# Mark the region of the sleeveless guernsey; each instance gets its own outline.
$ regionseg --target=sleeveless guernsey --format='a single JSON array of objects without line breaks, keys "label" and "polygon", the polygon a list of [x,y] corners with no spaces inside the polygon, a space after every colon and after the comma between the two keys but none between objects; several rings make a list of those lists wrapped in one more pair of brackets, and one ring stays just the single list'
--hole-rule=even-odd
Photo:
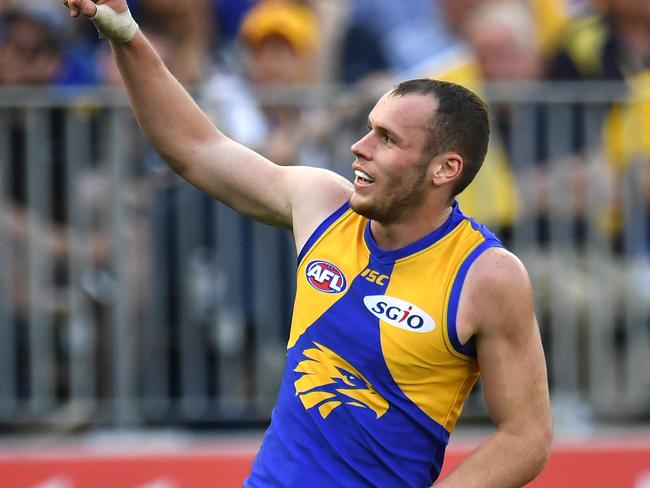
[{"label": "sleeveless guernsey", "polygon": [[463,346],[456,335],[456,314],[461,290],[469,267],[484,250],[502,244],[492,233],[463,214],[455,203],[450,217],[438,230],[399,250],[383,251],[374,241],[368,220],[352,211],[347,202],[318,227],[299,254],[296,295],[285,369],[272,421],[244,487],[429,487],[439,474],[446,446],[466,398],[480,374],[471,342]]}]

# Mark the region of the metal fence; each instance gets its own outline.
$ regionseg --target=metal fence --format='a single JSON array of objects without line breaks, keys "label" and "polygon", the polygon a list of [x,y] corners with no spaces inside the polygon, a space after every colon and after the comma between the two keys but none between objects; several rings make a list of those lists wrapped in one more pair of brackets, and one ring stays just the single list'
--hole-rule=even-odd
[{"label": "metal fence", "polygon": [[[143,140],[122,94],[104,91],[4,89],[0,99],[0,426],[73,429],[99,425],[226,425],[269,420],[283,364],[294,289],[295,253],[289,233],[245,220],[221,204],[212,201],[169,172]],[[649,99],[632,95],[628,86],[609,85],[495,86],[485,90],[495,116],[493,154],[482,171],[488,176],[471,197],[478,212],[502,207],[484,218],[525,262],[533,279],[540,323],[547,354],[553,399],[565,420],[624,418],[647,419],[650,411],[650,150]],[[349,144],[363,132],[374,95],[324,87],[317,90],[257,94],[268,103],[295,104],[303,110],[317,110],[329,123],[320,136],[321,156],[332,168],[349,176]],[[467,403],[465,415],[485,418],[479,387]],[[224,95],[202,99],[210,113],[223,113]]]}]

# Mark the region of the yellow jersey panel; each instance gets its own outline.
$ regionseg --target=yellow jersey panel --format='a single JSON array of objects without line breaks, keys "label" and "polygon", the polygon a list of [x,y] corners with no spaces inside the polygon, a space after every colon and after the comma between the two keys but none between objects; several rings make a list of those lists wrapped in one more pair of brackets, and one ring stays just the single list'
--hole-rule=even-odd
[{"label": "yellow jersey panel", "polygon": [[[362,223],[357,220],[350,218],[353,212],[347,207],[338,211],[327,222],[327,234],[307,242],[305,252],[300,254],[297,273],[306,275],[307,280],[298,280],[296,286],[296,295],[301,297],[300,306],[294,307],[288,347],[292,347],[305,330],[313,323],[345,293],[348,285],[346,276],[355,276],[362,271],[359,267],[362,262],[367,261],[368,251],[358,239],[352,247],[345,239],[363,232]],[[318,259],[311,259],[313,253],[308,251],[326,237],[329,243],[337,243],[337,245],[328,245],[325,251],[318,255]]]},{"label": "yellow jersey panel", "polygon": [[431,317],[437,326],[427,333],[414,334],[411,330],[394,327],[384,321],[380,322],[383,353],[393,377],[407,397],[449,432],[453,430],[464,400],[478,378],[478,368],[475,360],[455,349],[449,339],[445,314],[453,283],[464,260],[485,239],[481,233],[473,228],[469,220],[464,220],[449,234],[435,244],[419,253],[396,262],[386,294],[416,305]]}]

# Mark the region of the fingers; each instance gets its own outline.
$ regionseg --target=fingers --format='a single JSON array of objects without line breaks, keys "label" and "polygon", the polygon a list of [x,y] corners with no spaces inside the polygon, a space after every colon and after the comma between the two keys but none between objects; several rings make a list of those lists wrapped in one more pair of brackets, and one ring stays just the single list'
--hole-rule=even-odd
[{"label": "fingers", "polygon": [[74,0],[63,0],[63,4],[69,9],[69,12],[71,17],[77,17],[79,14],[79,9],[76,1]]},{"label": "fingers", "polygon": [[95,15],[96,11],[96,5],[90,0],[62,0],[64,5],[68,7],[72,17],[78,17],[81,13],[87,17],[91,17]]}]

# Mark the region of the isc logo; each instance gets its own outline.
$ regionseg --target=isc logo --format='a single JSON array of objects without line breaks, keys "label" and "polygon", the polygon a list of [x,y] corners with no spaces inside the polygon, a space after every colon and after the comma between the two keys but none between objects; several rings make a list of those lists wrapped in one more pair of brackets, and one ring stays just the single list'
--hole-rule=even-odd
[{"label": "isc logo", "polygon": [[376,317],[389,324],[402,329],[414,332],[431,332],[435,327],[435,322],[430,316],[416,306],[410,303],[400,299],[383,295],[364,296],[364,304],[369,311]]},{"label": "isc logo", "polygon": [[322,292],[329,293],[341,293],[346,289],[347,281],[344,274],[334,265],[326,261],[318,260],[314,260],[309,263],[306,269],[306,276],[307,280],[313,287]]},{"label": "isc logo", "polygon": [[372,283],[375,283],[380,286],[384,285],[385,281],[389,279],[389,275],[381,274],[377,271],[373,270],[367,267],[361,274],[366,280]]}]

